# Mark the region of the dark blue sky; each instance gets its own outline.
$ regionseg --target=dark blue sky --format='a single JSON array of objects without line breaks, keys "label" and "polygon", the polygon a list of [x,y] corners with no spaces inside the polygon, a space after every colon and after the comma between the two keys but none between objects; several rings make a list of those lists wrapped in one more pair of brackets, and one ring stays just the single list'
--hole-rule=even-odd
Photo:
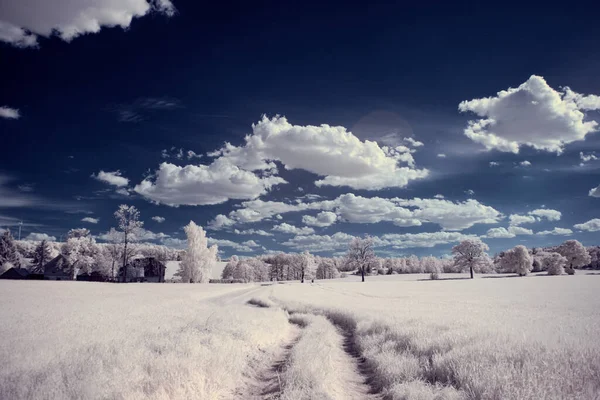
[{"label": "dark blue sky", "polygon": [[[44,33],[42,9],[31,19],[24,18],[18,1],[0,3],[0,72],[3,78],[0,105],[19,112],[19,118],[0,118],[2,153],[0,160],[0,226],[7,227],[24,220],[23,234],[44,233],[58,238],[71,228],[85,226],[99,236],[115,224],[112,214],[121,202],[138,206],[149,237],[171,245],[184,238],[182,226],[192,220],[206,227],[219,213],[228,218],[230,226],[214,224],[208,235],[221,240],[222,256],[258,254],[267,250],[323,250],[322,255],[342,251],[345,238],[335,232],[380,237],[380,254],[444,254],[463,235],[479,235],[495,252],[520,243],[532,246],[556,244],[573,237],[587,245],[598,244],[600,190],[592,192],[600,183],[600,136],[589,122],[600,121],[596,96],[600,94],[600,29],[592,9],[538,7],[502,9],[467,3],[461,5],[353,4],[278,2],[201,5],[191,1],[173,0],[175,15],[155,10],[133,19],[127,29],[103,26],[99,32],[80,35],[68,41]],[[378,147],[404,145],[404,154],[413,156],[415,164],[398,163],[411,171],[427,169],[427,175],[402,182],[367,186],[394,173],[394,167],[361,177],[361,183],[317,186],[316,181],[362,170],[363,157],[345,167],[338,157],[326,158],[336,149],[353,153],[336,140],[320,142],[318,129],[313,144],[305,136],[295,143],[291,134],[260,153],[263,160],[276,162],[277,172],[251,168],[242,162],[232,163],[246,174],[230,179],[235,190],[221,188],[210,169],[173,176],[156,177],[164,161],[175,169],[193,165],[209,166],[219,158],[206,156],[228,142],[239,147],[263,116],[285,116],[290,124],[301,127],[325,124],[345,127],[359,139],[358,152],[367,139],[378,141]],[[298,204],[329,200],[333,202],[287,212],[263,215],[257,223],[233,213],[237,210],[256,210],[257,204],[241,204],[252,199]],[[3,22],[37,35],[37,47],[20,45],[2,32]],[[460,113],[460,102],[498,96],[498,92],[527,84],[494,107],[479,102]],[[478,138],[465,136],[469,121],[496,119]],[[268,174],[286,180],[258,191],[246,188],[247,179],[265,180]],[[281,227],[270,236],[234,233],[252,229],[268,231],[284,222],[299,229],[312,226],[314,233]],[[124,186],[94,178],[100,172],[119,173],[130,181]],[[307,226],[305,217],[319,214],[337,221]],[[519,152],[509,151],[487,134],[511,141]],[[530,216],[527,222],[510,222],[510,215]],[[209,192],[221,200],[192,200]],[[65,21],[54,21],[48,12],[48,23],[60,30]],[[308,153],[294,152],[299,143],[307,143]],[[398,215],[409,212],[411,222],[398,222]],[[527,213],[542,209],[560,211],[559,220],[556,213]],[[136,188],[147,177],[151,190]],[[406,137],[422,142],[423,146],[411,146]],[[96,224],[80,221],[85,217],[98,219]],[[568,97],[566,86],[581,97]],[[545,95],[556,92],[559,103]],[[155,216],[166,218],[162,224],[151,219]],[[321,198],[297,198],[312,193]],[[204,157],[187,157],[187,150]],[[361,199],[348,200],[348,192]],[[281,151],[295,153],[279,158]]]}]

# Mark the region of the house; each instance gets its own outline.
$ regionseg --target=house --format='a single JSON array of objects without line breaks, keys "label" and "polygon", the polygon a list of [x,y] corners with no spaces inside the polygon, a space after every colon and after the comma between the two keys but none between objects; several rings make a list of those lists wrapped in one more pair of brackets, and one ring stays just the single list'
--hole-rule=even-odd
[{"label": "house", "polygon": [[66,258],[61,254],[56,257],[44,265],[44,280],[73,280],[72,272],[70,271],[70,267],[68,262]]},{"label": "house", "polygon": [[17,268],[13,267],[4,272],[1,276],[0,274],[0,279],[8,279],[21,280],[28,279],[29,273],[28,269],[22,268]]},{"label": "house", "polygon": [[80,274],[77,277],[77,281],[82,281],[101,282],[105,282],[109,279],[101,273],[97,271],[94,271],[89,274],[88,273]]},{"label": "house", "polygon": [[[164,263],[153,257],[142,257],[131,260],[127,267],[127,282],[165,282],[165,277],[166,267]],[[123,272],[122,267],[119,272],[120,280],[122,280]]]}]

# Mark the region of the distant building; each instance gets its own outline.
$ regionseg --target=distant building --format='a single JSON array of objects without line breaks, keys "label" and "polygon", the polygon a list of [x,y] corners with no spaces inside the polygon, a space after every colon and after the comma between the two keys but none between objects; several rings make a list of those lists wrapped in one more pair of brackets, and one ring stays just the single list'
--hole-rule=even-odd
[{"label": "distant building", "polygon": [[47,263],[44,267],[44,280],[72,280],[73,278],[70,266],[66,258],[61,254],[56,257]]},{"label": "distant building", "polygon": [[[127,266],[127,275],[126,282],[165,282],[165,274],[166,268],[165,264],[153,257],[140,257],[132,260]],[[123,273],[123,269],[121,266],[119,273],[120,281],[122,281]]]},{"label": "distant building", "polygon": [[22,268],[15,268],[13,267],[4,272],[1,276],[0,274],[0,279],[6,279],[21,280],[28,279],[29,273],[28,269]]}]

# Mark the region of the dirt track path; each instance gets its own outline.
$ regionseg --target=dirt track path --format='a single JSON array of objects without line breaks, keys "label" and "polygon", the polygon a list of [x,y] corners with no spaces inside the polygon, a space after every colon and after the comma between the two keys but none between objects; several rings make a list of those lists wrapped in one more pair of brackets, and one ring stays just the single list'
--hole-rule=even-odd
[{"label": "dirt track path", "polygon": [[294,324],[290,324],[290,329],[288,335],[280,346],[276,349],[271,358],[271,362],[265,365],[263,369],[258,370],[255,375],[253,380],[247,384],[242,393],[236,393],[236,400],[270,400],[279,398],[282,390],[282,382],[280,376],[284,369],[289,358],[292,349],[299,339],[301,334],[301,328]]}]

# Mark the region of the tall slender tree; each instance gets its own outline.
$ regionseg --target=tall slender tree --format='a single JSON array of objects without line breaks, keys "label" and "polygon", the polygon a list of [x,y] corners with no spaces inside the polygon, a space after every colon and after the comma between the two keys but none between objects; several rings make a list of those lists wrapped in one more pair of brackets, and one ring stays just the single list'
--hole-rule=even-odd
[{"label": "tall slender tree", "polygon": [[34,258],[33,262],[34,266],[33,273],[44,273],[44,265],[50,261],[52,250],[50,246],[46,240],[42,240],[39,244],[35,249],[34,254]]},{"label": "tall slender tree", "polygon": [[127,274],[127,265],[131,256],[131,251],[130,244],[137,241],[137,236],[142,228],[143,226],[143,222],[139,220],[140,214],[136,207],[122,204],[114,214],[118,224],[118,228],[121,233],[121,242],[123,245],[123,282],[126,282]]}]

